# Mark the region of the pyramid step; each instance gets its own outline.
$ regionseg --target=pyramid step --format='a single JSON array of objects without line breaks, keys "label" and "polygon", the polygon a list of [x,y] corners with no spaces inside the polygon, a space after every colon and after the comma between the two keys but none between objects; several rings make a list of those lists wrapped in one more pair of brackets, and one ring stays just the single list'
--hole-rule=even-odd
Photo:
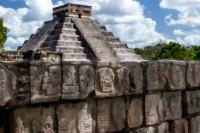
[{"label": "pyramid step", "polygon": [[54,40],[50,41],[45,41],[47,42],[43,43],[43,47],[46,46],[44,47],[49,46],[68,46],[68,47],[72,46],[77,47],[81,47],[82,46],[82,42],[80,41],[72,41],[58,40]]},{"label": "pyramid step", "polygon": [[103,31],[102,34],[107,37],[113,37],[113,33],[111,32]]},{"label": "pyramid step", "polygon": [[58,29],[54,29],[54,30],[51,34],[51,35],[55,35],[55,34],[59,35],[60,34],[67,34],[76,35],[76,29],[64,28],[60,29],[56,28]]},{"label": "pyramid step", "polygon": [[102,32],[103,32],[107,31],[106,27],[104,25],[100,25],[100,27],[99,27]]},{"label": "pyramid step", "polygon": [[106,37],[106,40],[110,42],[120,42],[120,39],[112,36],[113,37]]},{"label": "pyramid step", "polygon": [[60,40],[58,41],[57,42],[57,46],[77,46],[77,47],[82,45],[82,42],[80,41],[68,41]]},{"label": "pyramid step", "polygon": [[108,44],[109,47],[114,48],[127,48],[129,47],[125,44],[115,45],[117,44]]},{"label": "pyramid step", "polygon": [[81,53],[79,54],[84,53],[84,48],[82,47],[69,47],[61,46],[57,46],[56,49],[56,51],[66,53]]},{"label": "pyramid step", "polygon": [[60,34],[59,39],[59,40],[63,40],[74,41],[78,41],[79,39],[79,35],[63,34]]},{"label": "pyramid step", "polygon": [[114,48],[113,51],[114,49],[115,53],[133,53],[133,50],[128,48]]},{"label": "pyramid step", "polygon": [[67,17],[65,17],[64,20],[65,23],[70,23],[71,22],[71,18]]},{"label": "pyramid step", "polygon": [[57,29],[62,28],[68,28],[71,29],[69,28],[73,29],[74,28],[74,24],[72,23],[60,23],[56,25],[56,28],[59,28]]}]

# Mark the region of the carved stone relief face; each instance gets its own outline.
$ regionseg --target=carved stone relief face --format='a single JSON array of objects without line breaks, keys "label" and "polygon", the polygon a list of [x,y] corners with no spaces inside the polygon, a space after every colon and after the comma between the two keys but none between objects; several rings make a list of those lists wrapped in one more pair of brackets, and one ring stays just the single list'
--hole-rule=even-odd
[{"label": "carved stone relief face", "polygon": [[75,66],[69,65],[64,65],[63,76],[63,88],[62,92],[63,98],[67,98],[65,99],[73,97],[78,96],[80,92],[79,91],[79,87],[77,81],[78,80],[77,75],[77,71]]},{"label": "carved stone relief face", "polygon": [[15,127],[11,126],[11,130],[15,133],[55,133],[54,125],[55,123],[54,118],[55,112],[54,108],[50,108],[51,107],[47,108],[29,108],[17,109],[13,111],[11,117],[12,115],[11,125],[15,125],[13,126]]},{"label": "carved stone relief face", "polygon": [[113,69],[106,68],[102,68],[98,70],[99,78],[100,82],[100,86],[103,93],[109,93],[114,91],[114,74],[112,70]]},{"label": "carved stone relief face", "polygon": [[95,73],[94,68],[93,68],[90,66],[81,66],[79,69],[79,75],[80,89],[81,93],[83,93],[87,95],[94,90],[94,80],[95,76],[94,78]]},{"label": "carved stone relief face", "polygon": [[30,84],[31,88],[31,102],[34,103],[41,102],[41,101],[45,102],[50,101],[56,101],[58,100],[60,96],[61,84],[61,67],[58,65],[52,64],[54,65],[49,64],[37,63],[33,64],[31,64],[30,69],[30,74],[31,80]]}]

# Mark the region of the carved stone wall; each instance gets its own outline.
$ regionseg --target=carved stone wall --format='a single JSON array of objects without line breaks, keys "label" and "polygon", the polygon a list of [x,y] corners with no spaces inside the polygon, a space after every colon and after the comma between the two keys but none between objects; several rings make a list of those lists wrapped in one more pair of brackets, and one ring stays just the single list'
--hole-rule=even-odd
[{"label": "carved stone wall", "polygon": [[116,132],[139,133],[200,133],[200,62],[171,61],[155,61],[131,62],[119,64],[101,63],[96,64],[86,63],[55,62],[51,61],[35,61],[25,62],[14,61],[10,62],[0,62],[0,133],[105,133]]}]

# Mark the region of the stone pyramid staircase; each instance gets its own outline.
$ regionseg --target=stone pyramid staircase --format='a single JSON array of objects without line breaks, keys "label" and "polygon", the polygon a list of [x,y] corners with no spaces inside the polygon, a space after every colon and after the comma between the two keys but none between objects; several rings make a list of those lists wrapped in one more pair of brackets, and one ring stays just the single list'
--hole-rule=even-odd
[{"label": "stone pyramid staircase", "polygon": [[[58,23],[55,27],[55,28],[46,39],[42,46],[42,50],[43,49],[53,50],[54,51],[63,53],[63,60],[68,61],[90,61],[89,57],[91,57],[91,55],[89,55],[89,49],[87,49],[85,45],[83,40],[82,40],[80,35],[79,35],[75,26],[70,17],[68,18],[66,17],[63,22]],[[88,52],[88,56],[87,54]]]}]

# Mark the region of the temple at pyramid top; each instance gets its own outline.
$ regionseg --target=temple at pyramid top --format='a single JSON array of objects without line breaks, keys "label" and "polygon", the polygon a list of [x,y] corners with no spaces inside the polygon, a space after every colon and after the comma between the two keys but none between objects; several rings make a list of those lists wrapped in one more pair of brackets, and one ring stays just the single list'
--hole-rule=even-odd
[{"label": "temple at pyramid top", "polygon": [[92,13],[92,6],[81,5],[68,3],[68,4],[63,5],[58,7],[53,8],[53,16],[56,17],[70,16],[82,18],[85,17],[91,17]]},{"label": "temple at pyramid top", "polygon": [[129,49],[126,44],[121,42],[119,38],[115,37],[112,32],[107,31],[106,27],[100,24],[97,20],[93,20],[91,17],[92,12],[92,8],[91,6],[72,4],[65,4],[65,5],[53,8],[53,19],[44,23],[42,27],[38,29],[36,33],[31,35],[29,39],[25,41],[23,45],[17,50],[22,51],[50,51],[62,53],[62,58],[64,61],[85,62],[126,62],[138,60],[142,59],[140,56],[135,54],[133,49]]}]

